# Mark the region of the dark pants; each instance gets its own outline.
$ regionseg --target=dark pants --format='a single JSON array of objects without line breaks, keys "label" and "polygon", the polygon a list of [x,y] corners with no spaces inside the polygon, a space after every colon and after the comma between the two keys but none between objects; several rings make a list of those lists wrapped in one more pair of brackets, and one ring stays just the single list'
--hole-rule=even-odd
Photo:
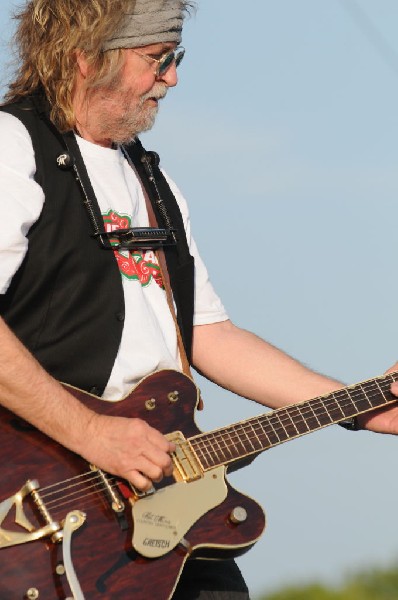
[{"label": "dark pants", "polygon": [[174,594],[171,600],[249,600],[249,592],[239,569],[234,560],[196,560],[187,561]]}]

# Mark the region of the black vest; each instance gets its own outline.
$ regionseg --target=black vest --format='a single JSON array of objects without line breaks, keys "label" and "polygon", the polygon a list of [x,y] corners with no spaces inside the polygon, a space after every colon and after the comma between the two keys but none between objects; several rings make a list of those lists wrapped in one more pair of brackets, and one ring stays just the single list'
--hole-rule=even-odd
[{"label": "black vest", "polygon": [[[121,340],[125,310],[121,277],[113,251],[102,248],[92,234],[91,224],[73,170],[60,169],[56,159],[65,152],[64,139],[49,121],[46,112],[38,102],[30,98],[0,108],[20,119],[29,131],[34,149],[37,169],[35,178],[44,190],[45,202],[41,215],[28,234],[29,246],[27,254],[5,295],[0,297],[0,313],[11,328],[51,375],[62,381],[97,394],[102,394],[109,378]],[[194,294],[194,264],[189,252],[180,211],[170,188],[158,167],[153,165],[157,185],[173,225],[177,229],[178,243],[176,247],[166,248],[165,252],[177,314],[185,348],[189,358],[191,353]],[[152,202],[159,225],[164,226],[153,197],[153,185],[147,176],[141,160],[146,152],[138,142],[127,149]],[[103,219],[96,201],[95,211],[100,223]]]}]

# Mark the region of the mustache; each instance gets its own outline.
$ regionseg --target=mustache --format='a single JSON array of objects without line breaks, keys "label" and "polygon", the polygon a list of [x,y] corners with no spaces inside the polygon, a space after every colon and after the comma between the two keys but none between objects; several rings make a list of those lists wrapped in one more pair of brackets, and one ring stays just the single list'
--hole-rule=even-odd
[{"label": "mustache", "polygon": [[168,91],[168,89],[167,85],[160,83],[156,83],[150,91],[145,94],[141,97],[141,102],[144,102],[149,99],[153,98],[157,100],[161,99],[165,97]]}]

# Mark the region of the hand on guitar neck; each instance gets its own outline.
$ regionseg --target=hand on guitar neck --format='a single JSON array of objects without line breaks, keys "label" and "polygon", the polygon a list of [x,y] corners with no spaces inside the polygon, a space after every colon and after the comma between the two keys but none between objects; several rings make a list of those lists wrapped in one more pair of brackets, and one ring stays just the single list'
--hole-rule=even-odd
[{"label": "hand on guitar neck", "polygon": [[[357,417],[358,425],[360,429],[366,429],[373,432],[398,435],[398,405],[388,405],[388,406],[377,409],[369,413],[362,414]],[[391,391],[397,398],[398,403],[398,381],[391,384]],[[398,362],[385,372],[390,373],[398,371]]]}]

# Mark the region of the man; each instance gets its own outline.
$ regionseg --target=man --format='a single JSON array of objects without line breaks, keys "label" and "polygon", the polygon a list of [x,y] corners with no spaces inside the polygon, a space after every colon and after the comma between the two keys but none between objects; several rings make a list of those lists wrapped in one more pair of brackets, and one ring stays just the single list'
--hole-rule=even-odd
[{"label": "man", "polygon": [[[186,234],[177,226],[178,250],[186,256],[173,273],[172,246],[165,251],[177,313],[175,317],[167,297],[167,274],[151,248],[117,247],[117,229],[153,225],[139,162],[133,162],[140,151],[137,135],[153,126],[160,101],[177,82],[177,66],[184,54],[179,45],[184,15],[189,6],[181,0],[33,0],[21,10],[17,35],[20,65],[0,116],[1,210],[13,215],[0,237],[1,268],[0,377],[0,403],[61,444],[103,470],[126,479],[139,490],[146,491],[172,472],[171,454],[175,447],[166,437],[142,419],[105,416],[92,411],[57,382],[61,380],[111,400],[121,399],[143,376],[164,368],[182,369],[185,351],[194,367],[211,380],[228,389],[273,408],[315,397],[340,388],[342,384],[312,372],[253,334],[232,325],[210,282],[191,235],[187,206],[172,180],[161,179],[160,205],[170,188],[182,213],[171,220],[180,219]],[[247,591],[234,564],[227,561],[223,566],[189,561],[173,598],[248,598]],[[398,433],[398,408],[358,416],[357,426],[387,433]],[[190,325],[189,259],[188,253],[195,259],[193,331]],[[189,276],[178,278],[178,270],[185,269]]]}]

